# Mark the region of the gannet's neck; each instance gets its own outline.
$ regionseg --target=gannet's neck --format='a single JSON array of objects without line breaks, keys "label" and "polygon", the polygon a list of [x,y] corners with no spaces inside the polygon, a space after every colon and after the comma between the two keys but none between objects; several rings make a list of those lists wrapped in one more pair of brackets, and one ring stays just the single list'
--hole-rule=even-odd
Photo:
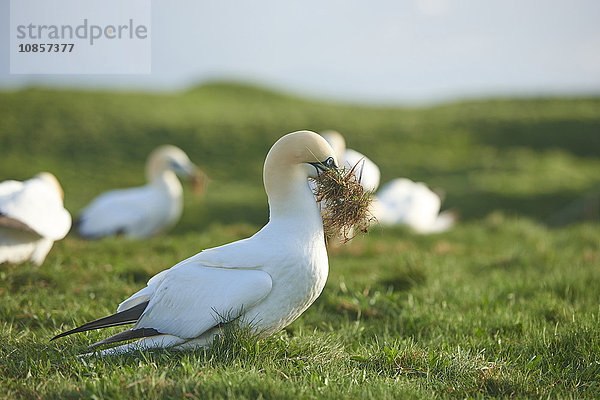
[{"label": "gannet's neck", "polygon": [[165,185],[172,184],[176,181],[180,185],[176,175],[169,166],[169,160],[160,152],[158,153],[153,153],[149,158],[146,165],[146,177],[148,182],[153,185]]},{"label": "gannet's neck", "polygon": [[172,196],[176,197],[182,195],[183,191],[182,185],[174,172],[169,169],[161,169],[163,170],[154,171],[150,174],[148,174],[148,178],[150,185],[151,185],[159,189],[159,190],[168,192]]},{"label": "gannet's neck", "polygon": [[151,183],[158,180],[165,179],[169,179],[167,177],[169,172],[174,175],[172,171],[168,167],[168,163],[166,159],[157,155],[156,157],[153,153],[149,159],[146,165],[146,177],[148,182]]},{"label": "gannet's neck", "polygon": [[273,157],[267,157],[263,175],[265,188],[268,198],[270,213],[270,221],[275,222],[279,220],[297,220],[301,221],[302,225],[322,229],[322,222],[320,213],[312,191],[308,184],[308,169],[313,167],[307,164],[295,164],[287,162],[283,159],[279,159],[276,155]]}]

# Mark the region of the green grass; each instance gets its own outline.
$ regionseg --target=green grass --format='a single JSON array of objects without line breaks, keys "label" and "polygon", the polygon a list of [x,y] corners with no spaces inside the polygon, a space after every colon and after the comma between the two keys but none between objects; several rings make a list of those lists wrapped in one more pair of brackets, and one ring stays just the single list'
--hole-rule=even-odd
[{"label": "green grass", "polygon": [[[529,398],[598,398],[600,394],[600,231],[598,224],[598,192],[600,164],[600,99],[545,99],[470,101],[415,109],[373,108],[312,102],[240,85],[214,84],[179,94],[96,93],[34,89],[0,93],[0,179],[27,179],[43,169],[56,173],[65,188],[67,207],[74,215],[101,190],[143,184],[143,164],[148,152],[161,143],[180,145],[211,177],[205,196],[197,199],[187,189],[184,219],[167,235],[142,241],[107,239],[90,243],[71,235],[56,244],[42,267],[0,265],[0,398],[351,398],[362,399],[498,397]],[[462,220],[450,233],[420,237],[403,228],[375,228],[366,236],[330,250],[330,276],[322,296],[292,326],[260,342],[239,331],[229,331],[212,349],[181,353],[168,351],[142,352],[111,358],[76,359],[87,345],[111,332],[92,332],[49,342],[57,332],[114,311],[117,303],[145,285],[147,278],[200,250],[251,235],[267,221],[267,206],[261,180],[262,163],[271,144],[284,133],[300,129],[324,130],[334,128],[344,133],[350,146],[365,153],[381,166],[383,182],[403,175],[446,190],[445,206],[458,211]]]}]

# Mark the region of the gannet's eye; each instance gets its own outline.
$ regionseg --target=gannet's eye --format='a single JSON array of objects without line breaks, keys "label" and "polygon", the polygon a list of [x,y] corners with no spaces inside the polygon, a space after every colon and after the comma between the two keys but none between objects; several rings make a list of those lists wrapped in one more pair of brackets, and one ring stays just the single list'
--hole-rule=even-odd
[{"label": "gannet's eye", "polygon": [[178,175],[181,176],[186,176],[191,175],[192,172],[191,172],[189,167],[176,160],[169,160],[169,168]]},{"label": "gannet's eye", "polygon": [[318,162],[310,163],[309,164],[313,165],[317,170],[317,172],[323,172],[330,169],[337,169],[337,167],[334,162],[333,157],[329,157],[329,158],[322,162]]},{"label": "gannet's eye", "polygon": [[324,163],[327,168],[333,169],[337,169],[337,165],[336,167],[333,157],[329,157]]}]

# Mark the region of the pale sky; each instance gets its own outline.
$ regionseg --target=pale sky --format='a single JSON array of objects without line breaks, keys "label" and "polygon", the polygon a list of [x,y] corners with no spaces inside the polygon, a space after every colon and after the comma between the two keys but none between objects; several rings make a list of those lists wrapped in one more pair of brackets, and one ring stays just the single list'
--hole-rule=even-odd
[{"label": "pale sky", "polygon": [[[388,1],[324,0],[286,1],[276,0],[230,1],[154,0],[152,4],[152,73],[148,75],[49,75],[27,76],[9,74],[8,29],[3,29],[0,45],[3,49],[0,61],[0,89],[37,84],[56,86],[151,90],[178,90],[213,79],[232,79],[254,82],[302,95],[355,102],[395,103],[428,102],[470,97],[525,95],[600,95],[600,0],[404,0]],[[0,0],[0,20],[3,27],[9,24],[9,0]]]}]

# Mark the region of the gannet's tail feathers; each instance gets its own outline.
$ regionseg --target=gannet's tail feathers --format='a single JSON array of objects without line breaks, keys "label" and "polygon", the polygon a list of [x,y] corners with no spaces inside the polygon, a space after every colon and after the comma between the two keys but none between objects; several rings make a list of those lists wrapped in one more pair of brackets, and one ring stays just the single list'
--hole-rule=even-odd
[{"label": "gannet's tail feathers", "polygon": [[156,336],[162,334],[155,329],[151,328],[141,328],[139,329],[131,329],[121,332],[88,346],[88,349],[92,349],[101,345],[115,343],[128,340]]}]

